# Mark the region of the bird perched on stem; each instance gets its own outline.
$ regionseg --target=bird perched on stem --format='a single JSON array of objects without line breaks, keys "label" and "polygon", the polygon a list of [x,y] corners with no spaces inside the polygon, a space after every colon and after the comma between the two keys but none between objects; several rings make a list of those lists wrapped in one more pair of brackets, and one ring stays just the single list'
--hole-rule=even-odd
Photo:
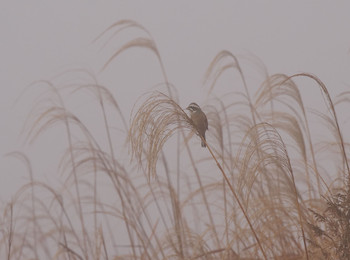
[{"label": "bird perched on stem", "polygon": [[[205,114],[201,109],[198,104],[194,103],[191,103],[186,109],[190,111],[190,117],[193,122],[195,127],[196,127],[198,134],[203,137],[204,140],[206,140],[205,137],[205,133],[207,129],[208,131],[208,122],[207,118]],[[202,139],[201,145],[202,147],[206,147],[206,145],[204,141]]]}]

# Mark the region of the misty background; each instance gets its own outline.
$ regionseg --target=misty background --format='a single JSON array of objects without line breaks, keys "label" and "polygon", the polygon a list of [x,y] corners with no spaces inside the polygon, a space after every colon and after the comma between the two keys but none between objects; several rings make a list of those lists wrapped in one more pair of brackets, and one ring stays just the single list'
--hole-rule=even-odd
[{"label": "misty background", "polygon": [[[159,65],[154,55],[145,49],[132,49],[123,54],[105,70],[100,71],[108,58],[129,39],[146,33],[136,29],[125,32],[104,46],[103,41],[94,41],[104,30],[117,21],[124,19],[134,20],[143,26],[151,35],[156,44],[165,67],[169,82],[177,88],[180,104],[183,108],[193,101],[202,104],[206,102],[207,90],[203,84],[203,77],[210,63],[218,52],[225,49],[241,58],[242,64],[261,63],[270,74],[283,73],[290,75],[304,71],[318,76],[326,85],[332,97],[349,90],[350,78],[350,3],[346,1],[331,2],[327,1],[224,1],[220,2],[206,1],[149,1],[145,2],[107,1],[102,3],[81,1],[21,1],[1,1],[0,6],[0,161],[0,202],[5,204],[22,185],[29,180],[29,175],[21,162],[5,155],[14,151],[24,152],[31,161],[36,178],[44,180],[51,184],[61,180],[56,171],[66,145],[64,136],[59,136],[62,131],[57,130],[57,136],[52,132],[42,135],[38,141],[32,144],[26,143],[22,131],[29,113],[43,89],[38,86],[30,87],[36,80],[51,80],[61,73],[70,69],[83,68],[93,73],[101,84],[107,86],[114,95],[127,121],[134,103],[140,96],[164,81]],[[85,111],[87,103],[97,101],[89,95],[75,98],[71,105],[84,116],[94,117],[94,111]],[[252,82],[261,83],[265,70],[247,71],[246,76]],[[306,104],[312,106],[313,101],[320,102],[319,98],[314,98],[316,88],[303,90]],[[337,110],[345,125],[347,111]]]}]

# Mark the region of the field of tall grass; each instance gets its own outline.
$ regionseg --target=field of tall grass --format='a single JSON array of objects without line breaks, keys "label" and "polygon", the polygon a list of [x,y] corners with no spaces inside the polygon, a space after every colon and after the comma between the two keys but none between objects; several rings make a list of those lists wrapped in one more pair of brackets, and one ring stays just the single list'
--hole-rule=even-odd
[{"label": "field of tall grass", "polygon": [[[145,49],[154,54],[158,61],[163,80],[162,84],[138,99],[129,119],[124,115],[109,87],[101,85],[92,72],[83,69],[69,70],[53,79],[34,82],[45,89],[29,114],[24,133],[30,143],[58,128],[67,145],[59,168],[52,171],[61,173],[62,183],[53,186],[35,177],[29,158],[22,152],[13,152],[8,155],[16,158],[26,166],[31,180],[20,189],[2,210],[0,221],[0,259],[253,259],[350,259],[350,174],[347,156],[349,148],[339,117],[349,101],[350,93],[343,93],[335,98],[331,97],[326,86],[317,76],[306,73],[265,75],[259,86],[250,86],[248,78],[255,75],[247,75],[236,55],[228,51],[220,51],[213,59],[204,75],[204,83],[207,87],[208,101],[200,104],[208,117],[207,148],[202,148],[194,125],[184,110],[188,104],[181,104],[176,87],[170,83],[154,38],[144,27],[136,22],[124,20],[112,25],[94,40],[107,45],[122,31],[137,27],[145,36],[133,38],[114,52],[102,67],[106,69],[123,53],[135,47]],[[97,121],[87,115],[83,119],[65,105],[71,95],[93,95],[96,106],[86,111],[94,111]],[[310,88],[321,105],[311,109],[305,104],[301,89]],[[234,79],[220,99],[217,94],[223,82],[219,80],[226,74],[232,74]]]}]

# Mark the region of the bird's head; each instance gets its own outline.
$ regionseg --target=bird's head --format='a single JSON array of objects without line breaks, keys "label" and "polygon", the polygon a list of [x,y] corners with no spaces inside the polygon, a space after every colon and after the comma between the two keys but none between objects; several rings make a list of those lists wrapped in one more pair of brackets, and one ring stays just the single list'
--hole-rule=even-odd
[{"label": "bird's head", "polygon": [[185,109],[188,110],[189,110],[191,114],[196,112],[201,111],[201,109],[198,104],[197,104],[193,102],[194,103],[190,103],[190,105]]}]

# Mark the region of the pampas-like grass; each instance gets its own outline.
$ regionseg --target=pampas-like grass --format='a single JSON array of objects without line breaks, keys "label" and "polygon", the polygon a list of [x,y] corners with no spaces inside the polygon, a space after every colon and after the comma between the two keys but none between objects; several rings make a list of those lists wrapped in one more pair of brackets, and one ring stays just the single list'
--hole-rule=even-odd
[{"label": "pampas-like grass", "polygon": [[[209,97],[218,91],[220,79],[224,73],[239,72],[233,89],[220,98],[207,99],[210,105],[203,106],[207,113],[209,125],[206,148],[197,153],[188,140],[190,133],[197,133],[194,124],[181,107],[168,80],[160,55],[152,35],[141,25],[133,21],[123,20],[112,25],[96,38],[95,43],[102,41],[105,47],[122,31],[133,28],[140,31],[142,35],[126,42],[101,66],[103,70],[111,66],[121,53],[138,47],[152,52],[158,60],[164,81],[165,90],[151,92],[136,104],[129,123],[125,119],[111,89],[100,84],[92,72],[80,69],[67,71],[51,80],[39,81],[32,85],[45,86],[47,95],[38,100],[30,112],[25,129],[26,138],[31,143],[54,130],[56,135],[65,137],[67,147],[58,168],[52,173],[61,173],[62,183],[53,187],[37,177],[28,157],[20,151],[8,154],[24,164],[29,175],[29,182],[16,192],[12,200],[4,206],[0,220],[0,256],[5,259],[132,259],[221,259],[225,260],[240,259],[349,259],[349,171],[347,155],[349,147],[337,115],[336,106],[322,81],[313,75],[303,73],[290,76],[282,74],[266,75],[259,88],[253,95],[241,61],[233,53],[223,50],[216,55],[205,73],[204,82],[209,88]],[[334,157],[338,164],[336,179],[319,158],[320,150],[313,132],[309,113],[299,89],[311,85],[321,91],[327,112],[315,113],[333,135],[327,140],[333,148],[325,153]],[[86,92],[94,94],[101,130],[96,134],[86,118],[79,116],[67,100],[75,95],[82,97]],[[65,78],[67,74],[86,80],[72,83]],[[119,143],[130,145],[130,160],[126,160],[125,147]],[[164,145],[168,142],[172,151],[170,155]],[[343,96],[341,101],[347,105],[348,100]]]},{"label": "pampas-like grass", "polygon": [[156,164],[163,146],[168,139],[180,128],[196,131],[195,125],[180,106],[173,100],[161,92],[154,93],[143,102],[133,118],[131,124],[129,132],[129,137],[133,158],[134,156],[141,165],[142,161],[142,157],[146,155],[147,171],[150,177],[156,175]]}]

